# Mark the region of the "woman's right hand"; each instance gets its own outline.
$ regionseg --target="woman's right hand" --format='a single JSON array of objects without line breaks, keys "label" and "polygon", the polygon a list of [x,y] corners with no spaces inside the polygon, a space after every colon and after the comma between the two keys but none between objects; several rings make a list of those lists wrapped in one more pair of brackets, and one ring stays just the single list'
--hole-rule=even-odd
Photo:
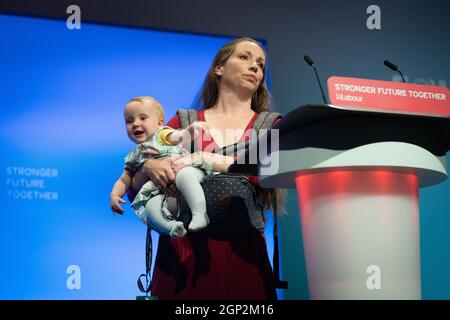
[{"label": "woman's right hand", "polygon": [[172,168],[172,157],[166,157],[162,159],[150,159],[146,161],[143,166],[145,174],[161,189],[163,189],[170,183],[175,183],[175,173]]},{"label": "woman's right hand", "polygon": [[133,188],[139,190],[146,181],[151,180],[156,184],[156,186],[162,190],[168,187],[169,183],[170,185],[168,191],[169,195],[173,196],[177,196],[177,191],[174,184],[175,182],[175,173],[172,167],[172,161],[171,157],[166,157],[162,159],[149,159],[148,158],[135,175],[137,181],[133,180]]}]

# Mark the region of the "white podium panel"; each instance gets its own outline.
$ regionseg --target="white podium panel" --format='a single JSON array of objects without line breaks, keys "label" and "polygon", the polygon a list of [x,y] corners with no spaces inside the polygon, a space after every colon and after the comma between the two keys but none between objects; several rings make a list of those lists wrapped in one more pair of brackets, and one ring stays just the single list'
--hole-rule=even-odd
[{"label": "white podium panel", "polygon": [[421,299],[420,270],[420,231],[418,200],[418,180],[416,175],[380,170],[357,171],[345,170],[331,172],[313,173],[297,176],[296,183],[300,206],[300,213],[310,295],[312,299]]}]

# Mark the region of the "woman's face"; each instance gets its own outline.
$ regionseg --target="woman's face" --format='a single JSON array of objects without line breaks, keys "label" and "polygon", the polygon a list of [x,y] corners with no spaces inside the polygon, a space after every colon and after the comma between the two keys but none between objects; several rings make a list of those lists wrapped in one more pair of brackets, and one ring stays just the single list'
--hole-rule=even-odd
[{"label": "woman's face", "polygon": [[215,74],[221,77],[220,86],[224,86],[228,88],[243,90],[247,92],[251,96],[258,88],[264,76],[265,55],[260,46],[255,43],[246,41],[237,44],[232,54],[223,66],[220,65],[215,68]]}]

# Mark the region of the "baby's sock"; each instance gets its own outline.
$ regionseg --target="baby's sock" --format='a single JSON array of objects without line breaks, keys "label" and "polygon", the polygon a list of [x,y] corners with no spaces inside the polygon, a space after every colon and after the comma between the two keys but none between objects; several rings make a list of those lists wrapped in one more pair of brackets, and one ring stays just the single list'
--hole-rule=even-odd
[{"label": "baby's sock", "polygon": [[178,221],[172,221],[171,223],[170,236],[173,237],[179,238],[185,236],[187,232],[182,222]]},{"label": "baby's sock", "polygon": [[197,214],[192,213],[192,219],[188,227],[189,232],[190,231],[194,231],[194,232],[202,229],[206,227],[209,223],[209,219],[207,215]]}]

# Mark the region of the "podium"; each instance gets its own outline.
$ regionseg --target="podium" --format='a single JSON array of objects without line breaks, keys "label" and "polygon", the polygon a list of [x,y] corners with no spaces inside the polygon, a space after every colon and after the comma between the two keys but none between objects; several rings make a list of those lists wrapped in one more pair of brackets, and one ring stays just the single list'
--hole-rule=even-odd
[{"label": "podium", "polygon": [[[299,202],[301,224],[310,297],[314,299],[421,299],[419,188],[435,185],[447,179],[446,153],[450,148],[450,118],[443,116],[404,113],[327,105],[306,105],[292,111],[273,129],[278,129],[278,137],[274,140],[270,131],[255,143],[229,168],[229,172],[255,174],[259,175],[261,186],[267,188],[296,188]],[[258,161],[252,164],[241,159],[249,159],[256,151],[258,155]]]}]

